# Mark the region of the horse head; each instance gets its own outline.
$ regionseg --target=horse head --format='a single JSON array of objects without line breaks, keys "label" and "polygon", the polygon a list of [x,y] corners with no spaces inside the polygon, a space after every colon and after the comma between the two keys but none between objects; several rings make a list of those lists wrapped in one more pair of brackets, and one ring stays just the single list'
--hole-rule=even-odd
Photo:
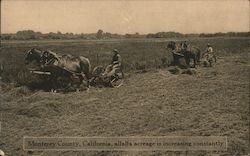
[{"label": "horse head", "polygon": [[34,61],[37,63],[40,63],[42,52],[40,50],[33,48],[29,50],[26,54],[24,60],[26,65],[27,64],[28,64]]},{"label": "horse head", "polygon": [[41,57],[41,61],[40,61],[42,65],[46,66],[53,65],[57,64],[59,60],[59,58],[56,53],[55,53],[51,51],[45,50],[47,51],[44,51]]}]

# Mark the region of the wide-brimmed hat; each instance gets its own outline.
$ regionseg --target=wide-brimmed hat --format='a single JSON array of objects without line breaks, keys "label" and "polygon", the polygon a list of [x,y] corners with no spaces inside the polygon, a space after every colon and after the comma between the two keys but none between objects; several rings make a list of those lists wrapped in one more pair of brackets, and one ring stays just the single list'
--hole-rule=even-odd
[{"label": "wide-brimmed hat", "polygon": [[113,49],[113,52],[118,53],[118,50],[117,49]]}]

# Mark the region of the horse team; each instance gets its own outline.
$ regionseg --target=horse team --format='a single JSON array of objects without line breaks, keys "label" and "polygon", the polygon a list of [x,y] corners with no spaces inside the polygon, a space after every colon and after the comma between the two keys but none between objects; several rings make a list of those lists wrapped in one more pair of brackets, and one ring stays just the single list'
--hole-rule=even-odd
[{"label": "horse team", "polygon": [[[45,50],[47,51],[41,51],[37,49],[33,48],[26,53],[25,60],[25,64],[30,64],[31,62],[41,69],[45,69],[48,71],[54,70],[56,66],[57,67],[66,71],[70,73],[74,74],[78,76],[81,82],[86,81],[89,88],[89,81],[91,78],[91,65],[89,59],[85,57],[81,56],[75,56],[67,54],[68,55],[62,55],[55,53],[56,52]],[[179,58],[184,58],[186,62],[187,67],[190,67],[190,63],[192,59],[193,61],[193,67],[197,67],[195,66],[200,63],[201,57],[201,50],[198,48],[194,46],[188,45],[187,44],[183,50],[183,48],[179,48],[176,42],[172,41],[168,43],[166,48],[172,50],[173,57],[173,61],[172,64],[175,65],[179,65]]]}]

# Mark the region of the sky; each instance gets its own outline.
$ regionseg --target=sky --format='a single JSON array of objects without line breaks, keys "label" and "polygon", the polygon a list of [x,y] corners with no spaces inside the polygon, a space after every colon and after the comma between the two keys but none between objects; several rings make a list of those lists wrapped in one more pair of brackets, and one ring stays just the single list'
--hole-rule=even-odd
[{"label": "sky", "polygon": [[20,30],[32,30],[44,33],[61,31],[63,33],[69,32],[78,33],[95,33],[98,29],[102,29],[105,32],[117,33],[121,34],[137,32],[141,34],[172,31],[184,33],[203,33],[226,32],[244,32],[249,31],[249,1],[247,0],[189,0],[179,0],[175,1],[171,0],[88,0],[52,0],[48,1],[44,0],[1,0],[1,33],[14,33]]}]

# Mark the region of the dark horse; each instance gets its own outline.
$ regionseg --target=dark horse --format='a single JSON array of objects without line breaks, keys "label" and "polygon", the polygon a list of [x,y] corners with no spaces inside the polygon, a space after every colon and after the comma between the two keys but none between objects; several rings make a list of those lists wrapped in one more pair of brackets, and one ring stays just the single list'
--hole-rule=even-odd
[{"label": "dark horse", "polygon": [[38,64],[41,68],[42,69],[47,69],[52,71],[61,70],[68,71],[66,72],[71,73],[74,75],[78,75],[81,81],[86,78],[88,83],[89,80],[91,76],[91,67],[89,59],[82,56],[78,56],[66,55],[60,55],[51,51],[45,51],[43,52],[34,48],[31,48],[27,53],[25,59],[25,64],[29,64],[30,62],[34,62]]},{"label": "dark horse", "polygon": [[26,54],[24,60],[25,58],[25,63],[26,65],[32,63],[34,63],[38,66],[42,65],[41,64],[41,60],[43,53],[43,52],[37,49],[33,48],[29,50]]},{"label": "dark horse", "polygon": [[168,43],[167,48],[171,49],[173,54],[174,60],[174,65],[176,65],[178,61],[179,58],[184,57],[185,60],[188,67],[190,66],[190,62],[192,58],[194,62],[193,66],[195,69],[196,65],[196,64],[200,62],[201,53],[200,49],[194,46],[188,46],[186,50],[179,50],[177,47],[176,42],[172,41]]}]

